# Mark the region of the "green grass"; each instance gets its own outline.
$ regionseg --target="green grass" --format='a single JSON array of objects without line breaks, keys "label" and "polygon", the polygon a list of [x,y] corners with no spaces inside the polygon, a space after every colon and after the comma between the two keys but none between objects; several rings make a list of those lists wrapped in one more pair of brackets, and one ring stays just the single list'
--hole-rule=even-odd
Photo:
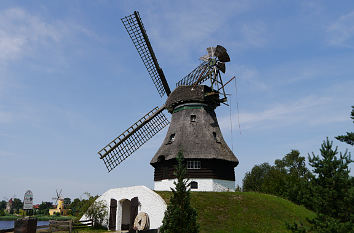
[{"label": "green grass", "polygon": [[[281,198],[274,196],[265,194],[250,192],[225,192],[221,193],[209,192],[192,192],[191,197],[191,204],[197,210],[198,216],[198,222],[200,226],[201,233],[255,233],[280,232],[278,233],[288,232],[285,223],[292,223],[298,221],[306,222],[305,218],[311,218],[315,217],[315,213],[303,207]],[[156,192],[168,203],[172,192]]]}]

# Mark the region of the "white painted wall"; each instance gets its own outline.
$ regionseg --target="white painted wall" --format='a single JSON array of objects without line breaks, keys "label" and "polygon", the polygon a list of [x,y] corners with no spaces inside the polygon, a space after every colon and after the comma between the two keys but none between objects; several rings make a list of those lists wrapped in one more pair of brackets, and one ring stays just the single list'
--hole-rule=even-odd
[{"label": "white painted wall", "polygon": [[[140,204],[141,204],[138,208],[138,212],[144,212],[148,214],[150,219],[150,229],[155,229],[159,228],[162,224],[164,213],[167,207],[165,201],[157,194],[155,192],[144,186],[134,186],[130,187],[126,187],[122,188],[111,189],[107,191],[99,197],[96,201],[104,200],[106,202],[108,214],[105,219],[106,220],[104,225],[108,228],[109,212],[109,207],[111,198],[116,199],[118,203],[117,204],[117,213],[116,230],[121,230],[122,218],[122,204],[124,199],[130,200],[134,197],[138,197]],[[89,218],[85,215],[79,220],[86,220]]]},{"label": "white painted wall", "polygon": [[[194,181],[198,183],[198,189],[191,189],[191,191],[201,191],[220,192],[225,192],[229,191],[234,192],[235,190],[235,181],[222,180],[218,179],[207,179],[193,178],[189,180],[189,182]],[[154,183],[154,190],[159,191],[171,191],[171,187],[175,188],[174,182],[177,179],[164,179],[166,180],[156,181]]]}]

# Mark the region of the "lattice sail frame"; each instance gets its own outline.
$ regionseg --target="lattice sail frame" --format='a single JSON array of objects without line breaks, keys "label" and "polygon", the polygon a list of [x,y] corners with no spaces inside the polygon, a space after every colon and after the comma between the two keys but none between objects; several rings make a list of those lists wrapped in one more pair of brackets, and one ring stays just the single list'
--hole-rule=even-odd
[{"label": "lattice sail frame", "polygon": [[169,95],[170,91],[162,70],[159,66],[155,55],[153,51],[145,29],[140,17],[139,13],[137,11],[132,14],[121,19],[125,27],[145,66],[151,78],[161,97],[167,92],[167,95]]},{"label": "lattice sail frame", "polygon": [[190,73],[178,82],[176,83],[176,87],[183,85],[197,85],[201,83],[207,79],[212,71],[213,71],[213,68],[209,66],[209,63],[207,62],[203,62]]},{"label": "lattice sail frame", "polygon": [[100,157],[104,162],[109,172],[117,166],[128,157],[138,149],[146,142],[150,139],[170,123],[160,108],[156,107],[140,119],[120,135],[105,147],[97,153],[101,156]]}]

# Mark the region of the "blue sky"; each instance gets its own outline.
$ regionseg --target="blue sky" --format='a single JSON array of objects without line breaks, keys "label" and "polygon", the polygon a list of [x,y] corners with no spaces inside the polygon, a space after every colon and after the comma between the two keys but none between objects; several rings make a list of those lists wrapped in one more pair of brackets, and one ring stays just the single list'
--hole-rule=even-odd
[{"label": "blue sky", "polygon": [[[199,64],[198,58],[204,54],[207,47],[222,44],[228,51],[232,61],[227,66],[226,80],[237,75],[237,96],[234,82],[226,88],[230,94],[231,108],[224,106],[217,108],[217,114],[224,137],[240,161],[239,167],[235,168],[237,184],[241,184],[244,173],[257,164],[274,161],[294,149],[298,149],[304,157],[311,152],[318,154],[320,145],[327,136],[342,150],[354,148],[335,140],[334,136],[353,130],[353,124],[349,117],[354,100],[354,5],[353,1],[279,1],[104,1],[13,1],[1,0],[0,5],[0,199],[16,196],[22,199],[26,190],[32,189],[36,203],[51,200],[55,195],[55,189],[63,188],[63,194],[72,198],[79,197],[85,192],[100,194],[110,188],[137,185],[153,186],[153,168],[148,164],[164,138],[167,128],[162,131],[113,171],[108,173],[96,152],[104,146],[152,108],[163,104],[166,97],[160,98],[119,18],[130,14],[135,10],[139,11],[157,57],[171,87]],[[238,102],[239,115],[236,108]]]}]

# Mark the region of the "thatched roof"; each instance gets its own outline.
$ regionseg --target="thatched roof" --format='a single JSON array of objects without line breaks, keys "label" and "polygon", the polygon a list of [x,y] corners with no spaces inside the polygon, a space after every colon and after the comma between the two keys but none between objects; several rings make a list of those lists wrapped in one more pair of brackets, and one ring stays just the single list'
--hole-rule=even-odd
[{"label": "thatched roof", "polygon": [[[167,134],[161,146],[153,158],[150,163],[153,164],[157,162],[160,156],[163,156],[165,160],[174,159],[179,151],[182,150],[183,154],[186,159],[219,159],[232,162],[236,167],[238,163],[238,160],[228,146],[224,140],[218,124],[216,116],[214,111],[215,105],[214,99],[211,105],[204,96],[208,96],[206,90],[207,90],[206,86],[197,86],[196,91],[192,92],[189,87],[177,87],[178,93],[172,93],[166,103],[167,106],[173,106],[171,124]],[[179,105],[172,101],[169,101],[171,97],[175,100],[178,100]],[[189,99],[184,97],[186,96],[192,97]],[[193,119],[195,115],[195,122]]]}]

